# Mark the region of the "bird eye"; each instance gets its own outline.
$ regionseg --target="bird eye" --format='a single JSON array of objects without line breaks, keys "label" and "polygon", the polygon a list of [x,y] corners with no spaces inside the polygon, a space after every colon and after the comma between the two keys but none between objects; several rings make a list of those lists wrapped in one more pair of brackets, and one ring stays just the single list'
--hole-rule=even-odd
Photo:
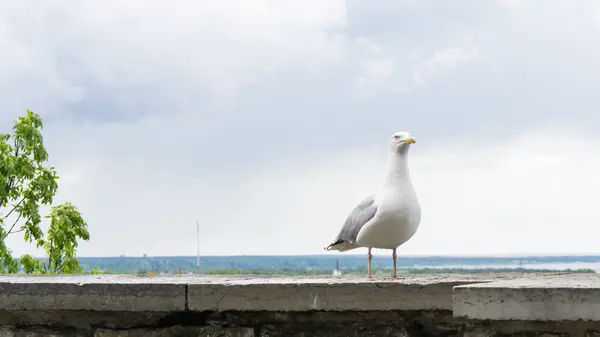
[{"label": "bird eye", "polygon": [[394,137],[393,135],[394,139],[398,139],[401,137],[398,135],[394,135]]}]

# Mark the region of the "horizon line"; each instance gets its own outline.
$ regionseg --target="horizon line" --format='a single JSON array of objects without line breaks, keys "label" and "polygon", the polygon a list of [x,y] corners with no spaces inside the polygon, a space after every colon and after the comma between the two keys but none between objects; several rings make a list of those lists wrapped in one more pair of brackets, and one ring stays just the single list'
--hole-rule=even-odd
[{"label": "horizon line", "polygon": [[[565,253],[550,253],[528,254],[520,254],[492,254],[488,255],[480,254],[473,254],[469,255],[465,254],[447,255],[423,255],[419,254],[399,255],[398,258],[517,258],[540,257],[596,257],[600,258],[600,253],[581,254]],[[333,257],[350,256],[361,256],[364,254],[354,253],[351,254],[339,253],[337,254],[276,254],[272,255],[262,254],[245,254],[223,255],[200,255],[200,258],[205,257],[325,257],[329,256]],[[77,259],[84,258],[143,258],[144,254],[139,255],[106,255],[84,256],[78,256]],[[177,257],[196,258],[196,255],[146,255],[146,257],[161,258],[172,258]],[[373,256],[382,257],[388,257],[388,254],[373,254]]]}]

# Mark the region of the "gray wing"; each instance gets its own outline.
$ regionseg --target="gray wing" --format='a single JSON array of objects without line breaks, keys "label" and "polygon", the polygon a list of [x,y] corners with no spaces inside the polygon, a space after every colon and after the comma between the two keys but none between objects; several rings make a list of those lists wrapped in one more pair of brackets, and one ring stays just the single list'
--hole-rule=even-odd
[{"label": "gray wing", "polygon": [[334,241],[325,249],[330,250],[340,250],[340,251],[357,248],[356,241],[357,236],[361,228],[374,217],[377,211],[378,207],[375,203],[375,194],[367,197],[353,209],[347,218],[338,235]]}]

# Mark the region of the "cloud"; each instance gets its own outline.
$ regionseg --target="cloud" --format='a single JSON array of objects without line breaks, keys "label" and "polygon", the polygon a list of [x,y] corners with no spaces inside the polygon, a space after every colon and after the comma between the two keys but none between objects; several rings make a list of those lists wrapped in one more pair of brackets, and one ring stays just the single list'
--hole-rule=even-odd
[{"label": "cloud", "polygon": [[[264,1],[242,5],[234,1],[205,2],[192,5],[184,1],[175,1],[167,7],[157,1],[134,1],[124,4],[118,1],[108,1],[101,4],[87,3],[75,3],[66,0],[56,2],[49,6],[41,4],[32,10],[27,3],[6,3],[3,9],[7,19],[4,26],[5,38],[2,49],[11,51],[5,57],[6,80],[2,88],[16,85],[15,79],[22,81],[23,86],[35,83],[60,92],[63,96],[54,99],[55,106],[41,108],[44,95],[50,94],[46,88],[20,94],[35,110],[59,110],[59,104],[82,100],[84,95],[88,100],[102,92],[111,100],[120,113],[132,113],[143,99],[155,100],[146,93],[160,93],[160,100],[172,103],[175,110],[192,107],[196,102],[192,97],[202,91],[207,99],[221,101],[229,99],[245,84],[252,83],[256,78],[294,68],[314,72],[339,60],[344,40],[331,30],[345,25],[344,2],[333,0],[310,4],[290,3],[285,6],[273,1]],[[130,95],[119,95],[119,90],[126,90]]]},{"label": "cloud", "polygon": [[479,53],[478,47],[469,41],[462,46],[445,48],[435,51],[433,55],[429,58],[421,61],[416,65],[413,74],[414,83],[419,86],[424,84],[439,74],[449,71],[461,65],[477,58]]},{"label": "cloud", "polygon": [[386,86],[394,86],[402,83],[393,83],[398,80],[396,74],[397,72],[398,60],[391,56],[386,54],[378,44],[366,38],[358,38],[355,42],[360,48],[362,52],[369,56],[363,57],[361,66],[363,74],[356,78],[356,83],[359,93],[370,96],[386,89]]},{"label": "cloud", "polygon": [[[51,160],[61,174],[59,201],[70,200],[80,207],[89,222],[93,240],[81,246],[81,255],[195,254],[195,220],[201,222],[201,254],[271,254],[322,253],[355,203],[378,186],[388,136],[395,131],[408,130],[419,139],[411,154],[413,175],[424,209],[422,226],[415,238],[401,249],[401,254],[483,254],[517,252],[592,252],[596,218],[592,203],[597,196],[599,139],[595,136],[599,64],[597,3],[589,2],[539,4],[528,2],[459,2],[446,5],[431,1],[348,1],[290,2],[264,1],[174,2],[168,6],[156,1],[80,3],[64,0],[48,5],[11,1],[0,3],[0,127],[5,130],[26,107],[44,116],[44,133]],[[16,254],[33,251],[14,236],[10,242]]]}]

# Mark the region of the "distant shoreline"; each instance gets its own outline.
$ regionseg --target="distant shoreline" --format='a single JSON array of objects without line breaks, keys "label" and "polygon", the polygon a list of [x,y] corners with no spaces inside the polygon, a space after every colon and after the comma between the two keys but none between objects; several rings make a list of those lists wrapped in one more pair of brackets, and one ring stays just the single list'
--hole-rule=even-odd
[{"label": "distant shoreline", "polygon": [[[361,274],[366,273],[367,256],[358,254],[329,254],[323,255],[259,256],[255,255],[221,256],[209,256],[201,255],[198,267],[196,256],[143,256],[131,257],[127,256],[109,257],[79,257],[78,259],[84,273],[123,273],[127,274],[170,273],[200,273],[207,274],[220,272],[226,274],[278,274],[301,275],[332,274],[336,267],[343,272]],[[478,257],[438,256],[405,256],[399,255],[397,261],[398,270],[419,274],[442,274],[446,273],[463,274],[522,272],[534,271],[539,272],[578,272],[591,273],[600,272],[600,255],[544,256],[526,256],[502,257],[496,256]],[[392,266],[392,256],[374,255],[372,262],[373,269],[389,271]]]},{"label": "distant shoreline", "polygon": [[[413,258],[419,258],[449,259],[456,258],[461,259],[465,258],[470,259],[488,259],[543,258],[597,258],[600,262],[600,253],[596,254],[558,254],[519,254],[489,255],[478,255],[480,254],[469,255],[398,255],[398,257]],[[350,257],[365,256],[365,253],[351,252],[346,253],[318,254],[290,255],[258,255],[254,254],[226,255],[200,255],[200,257],[211,258],[229,258],[252,257],[262,258],[275,257],[281,258],[312,257],[320,258],[321,257]],[[80,259],[102,259],[125,258],[143,258],[143,255],[110,255],[108,256],[79,256]],[[147,255],[147,257],[160,258],[196,258],[196,255]],[[373,252],[373,257],[390,257],[390,255],[386,254]]]},{"label": "distant shoreline", "polygon": [[[338,266],[339,270],[360,273],[366,272],[367,259],[365,255],[353,254],[312,255],[266,256],[249,255],[227,256],[200,256],[198,269],[196,256],[146,256],[130,257],[126,256],[112,257],[78,257],[84,272],[125,273],[174,273],[189,272],[212,273],[219,270],[229,273],[238,273],[243,272],[252,274],[261,273],[288,273],[313,275],[317,273],[331,274]],[[600,271],[600,255],[548,256],[532,256],[500,257],[496,256],[480,257],[436,256],[400,256],[397,261],[398,268],[402,270],[410,270],[414,273],[424,273],[437,274],[450,272],[471,274],[485,272],[509,272],[533,270],[551,272],[569,271],[574,272],[593,272]],[[387,270],[393,266],[391,256],[375,255],[372,261],[374,269]]]}]

